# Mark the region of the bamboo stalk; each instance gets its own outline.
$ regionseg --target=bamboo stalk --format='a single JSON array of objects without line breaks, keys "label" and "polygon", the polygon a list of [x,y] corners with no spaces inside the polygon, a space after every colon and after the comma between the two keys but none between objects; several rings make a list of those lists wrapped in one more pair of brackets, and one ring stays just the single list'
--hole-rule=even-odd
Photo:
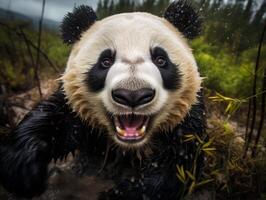
[{"label": "bamboo stalk", "polygon": [[[257,105],[257,97],[255,96],[252,99],[253,110],[252,111],[252,119],[250,128],[250,132],[248,134],[247,140],[245,141],[244,158],[246,157],[247,153],[248,150],[250,145],[253,133],[256,121]],[[260,58],[263,41],[266,27],[266,25],[265,24],[261,35],[259,44],[258,49],[257,57],[256,59],[255,70],[253,82],[253,88],[252,95],[254,95],[256,94],[257,83],[257,79],[258,75],[257,74],[259,67]],[[257,136],[258,138],[258,135]],[[257,138],[256,139],[257,141]]]},{"label": "bamboo stalk", "polygon": [[[265,104],[266,96],[265,92],[263,92],[261,98],[261,112],[259,125],[257,133],[255,140],[255,142],[252,151],[252,157],[255,157],[256,155],[257,148],[258,144],[261,134],[263,127],[265,115]],[[260,48],[258,54],[260,54],[263,41],[266,30],[266,24],[265,22],[260,42]],[[266,67],[264,67],[264,73],[262,85],[262,91],[266,90]]]},{"label": "bamboo stalk", "polygon": [[34,70],[35,77],[40,96],[42,98],[41,84],[39,74],[39,69],[40,53],[41,42],[42,30],[43,18],[44,14],[45,4],[45,0],[43,0],[42,5],[41,17],[39,21],[39,25],[38,38],[37,49],[37,53],[36,64]]},{"label": "bamboo stalk", "polygon": [[[18,36],[25,40],[25,42],[27,42],[30,46],[31,47],[36,50],[38,50],[38,48],[30,39],[29,40],[25,34],[23,36],[21,32],[16,29],[18,28],[13,28],[4,23],[0,22],[0,26],[2,26],[12,31]],[[51,61],[46,53],[41,49],[39,49],[39,52],[52,68],[57,72],[59,72],[60,71],[56,65]]]}]

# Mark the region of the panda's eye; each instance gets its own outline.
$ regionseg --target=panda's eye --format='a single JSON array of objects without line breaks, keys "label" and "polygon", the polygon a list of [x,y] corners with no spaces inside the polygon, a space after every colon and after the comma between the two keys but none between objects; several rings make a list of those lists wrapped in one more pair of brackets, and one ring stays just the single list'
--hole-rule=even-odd
[{"label": "panda's eye", "polygon": [[106,68],[107,68],[111,67],[113,63],[112,59],[108,58],[105,58],[101,61],[101,65]]},{"label": "panda's eye", "polygon": [[161,56],[157,56],[154,61],[155,64],[159,67],[164,67],[167,63],[167,61],[165,57]]}]

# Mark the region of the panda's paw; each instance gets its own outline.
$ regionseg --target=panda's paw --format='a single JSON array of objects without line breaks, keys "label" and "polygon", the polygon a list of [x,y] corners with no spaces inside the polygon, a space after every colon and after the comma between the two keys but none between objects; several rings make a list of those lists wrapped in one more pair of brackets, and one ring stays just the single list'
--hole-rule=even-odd
[{"label": "panda's paw", "polygon": [[0,181],[3,185],[9,192],[13,193],[18,196],[23,197],[29,198],[40,195],[46,188],[47,173],[47,169],[48,161],[46,151],[46,145],[42,143],[35,143],[34,146],[28,146],[26,143],[23,148],[17,149],[7,145],[2,145],[0,148]]}]

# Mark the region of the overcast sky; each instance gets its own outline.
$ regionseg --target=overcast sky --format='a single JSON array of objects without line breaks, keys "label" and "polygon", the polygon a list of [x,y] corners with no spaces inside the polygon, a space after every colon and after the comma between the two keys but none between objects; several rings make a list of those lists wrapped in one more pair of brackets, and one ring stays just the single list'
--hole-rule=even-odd
[{"label": "overcast sky", "polygon": [[[74,5],[79,5],[84,4],[92,6],[95,9],[97,6],[97,0],[46,0],[46,3],[44,17],[47,19],[53,20],[59,22],[61,21],[63,17],[68,11],[72,11]],[[0,8],[7,9],[9,8],[12,12],[13,11],[23,14],[27,16],[39,17],[41,13],[42,1],[43,0],[0,0]]]}]

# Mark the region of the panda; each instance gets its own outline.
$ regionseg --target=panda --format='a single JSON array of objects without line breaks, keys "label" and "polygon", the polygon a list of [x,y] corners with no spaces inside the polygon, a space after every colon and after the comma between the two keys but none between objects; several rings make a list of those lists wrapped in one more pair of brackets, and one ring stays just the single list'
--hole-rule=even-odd
[{"label": "panda", "polygon": [[178,166],[182,166],[186,170],[191,170],[196,164],[198,178],[203,165],[204,155],[197,152],[198,143],[194,141],[185,142],[183,137],[187,134],[196,134],[203,137],[205,132],[205,114],[201,86],[202,79],[199,74],[196,62],[187,40],[195,38],[201,32],[201,19],[188,1],[179,0],[171,3],[162,17],[143,12],[122,13],[98,20],[94,11],[89,7],[84,5],[74,8],[73,12],[67,14],[62,23],[61,29],[64,42],[73,45],[69,56],[65,70],[61,77],[58,90],[47,99],[39,103],[33,110],[29,112],[8,137],[3,140],[0,147],[0,182],[9,191],[20,197],[32,198],[41,194],[46,190],[49,176],[48,167],[51,160],[63,159],[70,152],[79,151],[77,162],[86,157],[86,171],[107,180],[112,180],[114,184],[109,190],[99,191],[98,199],[178,199],[188,191],[176,175]]}]

